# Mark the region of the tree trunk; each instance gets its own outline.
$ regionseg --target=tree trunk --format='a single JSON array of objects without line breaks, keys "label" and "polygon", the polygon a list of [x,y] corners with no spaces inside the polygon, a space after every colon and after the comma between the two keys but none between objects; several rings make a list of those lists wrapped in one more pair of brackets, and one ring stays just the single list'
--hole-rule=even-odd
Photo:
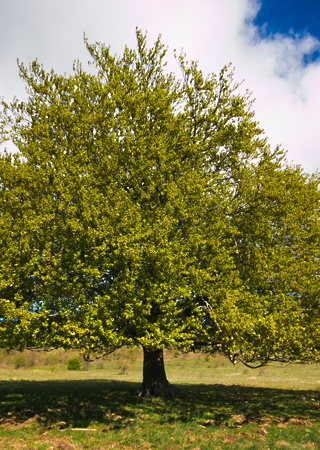
[{"label": "tree trunk", "polygon": [[175,395],[175,391],[170,384],[167,379],[165,371],[163,356],[163,350],[148,350],[144,348],[143,375],[143,379],[142,388],[140,394],[142,396],[171,396]]}]

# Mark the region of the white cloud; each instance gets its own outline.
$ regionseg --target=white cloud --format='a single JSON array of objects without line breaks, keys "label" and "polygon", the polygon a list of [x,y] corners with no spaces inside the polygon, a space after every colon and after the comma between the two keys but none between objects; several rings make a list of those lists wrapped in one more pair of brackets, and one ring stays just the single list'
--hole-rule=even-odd
[{"label": "white cloud", "polygon": [[313,171],[320,167],[319,128],[316,118],[320,116],[320,86],[316,81],[320,74],[320,63],[315,63],[304,66],[304,55],[309,54],[319,48],[320,42],[315,38],[306,34],[302,36],[293,35],[287,36],[276,34],[270,39],[260,39],[256,28],[252,25],[247,28],[247,32],[243,37],[243,47],[244,52],[239,62],[239,66],[247,74],[246,79],[256,98],[255,107],[256,113],[269,138],[270,142],[273,146],[282,143],[284,148],[288,150],[288,159],[303,166],[307,171]]}]

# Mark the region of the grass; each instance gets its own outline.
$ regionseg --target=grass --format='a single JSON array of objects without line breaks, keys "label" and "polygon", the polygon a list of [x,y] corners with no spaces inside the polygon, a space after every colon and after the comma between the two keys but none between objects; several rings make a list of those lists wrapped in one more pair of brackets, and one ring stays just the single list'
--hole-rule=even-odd
[{"label": "grass", "polygon": [[59,363],[41,365],[41,358],[31,367],[14,369],[15,354],[10,354],[7,365],[2,358],[0,372],[0,449],[105,449],[109,448],[128,449],[228,449],[318,448],[320,444],[320,413],[319,368],[315,365],[299,365],[280,368],[271,366],[262,370],[250,371],[239,365],[234,366],[220,356],[208,359],[203,355],[182,355],[172,352],[166,353],[168,378],[177,385],[180,394],[175,398],[141,398],[137,396],[141,378],[141,353],[134,349],[125,349],[99,363],[95,363],[81,371],[67,371],[67,357]]}]

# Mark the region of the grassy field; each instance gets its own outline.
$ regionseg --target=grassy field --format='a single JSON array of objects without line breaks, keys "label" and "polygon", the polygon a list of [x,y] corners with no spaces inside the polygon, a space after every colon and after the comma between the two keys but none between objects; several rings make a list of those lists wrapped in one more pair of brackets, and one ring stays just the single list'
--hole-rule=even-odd
[{"label": "grassy field", "polygon": [[0,449],[221,449],[229,449],[320,448],[320,367],[315,365],[270,366],[262,369],[250,370],[239,364],[235,366],[221,356],[209,357],[202,355],[182,355],[175,352],[166,352],[166,366],[168,378],[178,388],[179,394],[174,398],[140,398],[137,393],[141,381],[142,355],[138,349],[123,349],[105,359],[90,363],[82,363],[82,371],[67,371],[68,359],[77,355],[58,350],[51,353],[12,352],[0,354]]}]

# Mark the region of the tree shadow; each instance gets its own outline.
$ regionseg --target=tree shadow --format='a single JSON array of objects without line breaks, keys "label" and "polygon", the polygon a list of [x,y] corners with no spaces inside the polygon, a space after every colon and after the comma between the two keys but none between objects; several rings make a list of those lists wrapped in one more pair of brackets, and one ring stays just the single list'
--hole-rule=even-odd
[{"label": "tree shadow", "polygon": [[192,422],[197,418],[206,418],[210,414],[213,422],[217,425],[237,415],[242,415],[245,421],[259,422],[267,419],[273,421],[286,421],[292,418],[314,421],[319,418],[320,393],[316,391],[285,390],[281,389],[218,385],[178,385],[179,394],[172,398],[142,398],[137,395],[140,383],[94,380],[72,381],[0,381],[0,417],[1,423],[9,422],[18,424],[35,417],[44,426],[51,427],[63,422],[65,427],[86,428],[96,423],[113,428],[129,427],[137,416],[152,415],[154,423]]}]

